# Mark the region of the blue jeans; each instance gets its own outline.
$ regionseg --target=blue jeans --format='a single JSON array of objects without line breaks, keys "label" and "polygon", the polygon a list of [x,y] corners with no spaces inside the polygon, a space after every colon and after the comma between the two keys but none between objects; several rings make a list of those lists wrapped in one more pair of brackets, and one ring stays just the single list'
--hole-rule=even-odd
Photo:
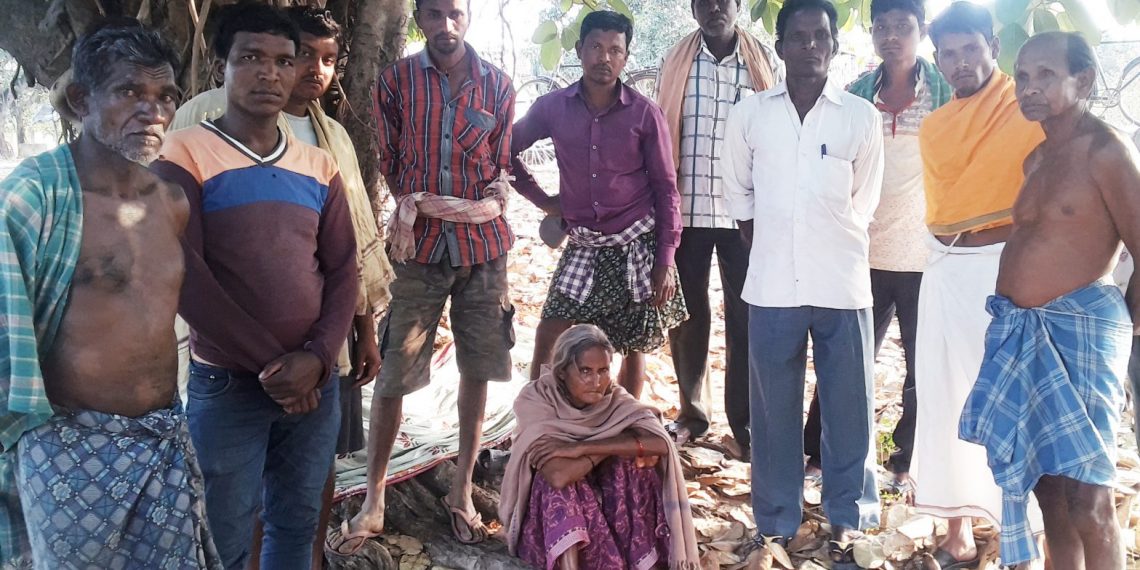
[{"label": "blue jeans", "polygon": [[752,445],[752,505],[759,535],[793,537],[801,522],[804,472],[803,435],[803,406],[808,340],[810,334],[821,409],[822,431],[823,505],[830,524],[856,530],[877,526],[880,509],[874,473],[875,461],[871,454],[873,433],[873,339],[870,309],[844,310],[813,307],[773,308],[749,306],[749,363]]},{"label": "blue jeans", "polygon": [[250,555],[254,517],[260,507],[265,528],[259,565],[268,570],[310,569],[312,546],[317,529],[322,492],[333,462],[340,420],[339,383],[335,375],[322,389],[319,409],[304,415],[289,415],[264,392],[256,376],[191,362],[189,375],[187,415],[191,437],[204,475],[207,516],[220,557],[228,570],[243,570]]}]

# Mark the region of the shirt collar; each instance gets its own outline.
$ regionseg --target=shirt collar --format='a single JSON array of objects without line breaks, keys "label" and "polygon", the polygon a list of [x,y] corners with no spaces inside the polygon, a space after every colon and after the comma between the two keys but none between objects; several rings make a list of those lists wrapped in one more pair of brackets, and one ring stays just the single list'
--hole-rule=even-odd
[{"label": "shirt collar", "polygon": [[[917,99],[925,87],[926,81],[926,76],[925,69],[920,59],[916,61],[914,74],[916,79],[914,92]],[[883,70],[883,64],[880,65],[876,72],[874,91],[875,104],[881,102],[879,94],[883,86],[885,74]]]},{"label": "shirt collar", "polygon": [[[839,106],[843,106],[843,97],[844,91],[830,75],[826,82],[822,93],[822,97]],[[764,97],[773,97],[782,96],[788,93],[787,82],[785,79],[771,89],[760,93]]]},{"label": "shirt collar", "polygon": [[[464,44],[468,53],[471,57],[469,59],[471,65],[472,77],[487,75],[490,71],[488,64],[481,58],[471,45],[465,42]],[[427,49],[426,48],[419,53],[420,64],[422,69],[432,68],[438,71],[438,68],[431,59]]]},{"label": "shirt collar", "polygon": [[[623,106],[627,106],[633,103],[634,99],[632,93],[632,89],[623,82],[619,80],[620,91],[618,100],[616,104]],[[569,98],[580,96],[585,100],[581,90],[582,79],[581,78],[565,90],[565,96]]]},{"label": "shirt collar", "polygon": [[723,59],[718,60],[715,55],[713,55],[709,49],[702,33],[700,36],[700,50],[714,61],[720,62],[735,58],[739,59],[741,55],[740,52],[740,46],[741,40],[739,31],[737,31],[734,41],[733,49],[731,53]]}]

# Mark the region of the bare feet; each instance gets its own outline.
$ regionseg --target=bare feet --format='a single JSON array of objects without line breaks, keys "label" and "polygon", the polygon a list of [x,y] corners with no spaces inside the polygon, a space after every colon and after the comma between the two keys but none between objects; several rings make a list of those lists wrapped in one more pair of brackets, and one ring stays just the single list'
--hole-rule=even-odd
[{"label": "bare feet", "polygon": [[573,545],[558,559],[559,563],[559,568],[562,570],[579,570],[579,545]]},{"label": "bare feet", "polygon": [[349,531],[353,533],[367,532],[377,535],[381,534],[384,529],[384,520],[385,508],[384,501],[382,500],[371,505],[366,501],[362,506],[361,511],[354,516],[349,522]]},{"label": "bare feet", "polygon": [[[938,546],[937,550],[945,553],[952,557],[953,561],[960,562],[972,561],[978,559],[978,549],[973,537],[972,520],[967,517],[949,519],[947,534],[945,538]],[[947,564],[942,564],[943,568],[947,568]],[[934,557],[938,558],[938,551]]]}]

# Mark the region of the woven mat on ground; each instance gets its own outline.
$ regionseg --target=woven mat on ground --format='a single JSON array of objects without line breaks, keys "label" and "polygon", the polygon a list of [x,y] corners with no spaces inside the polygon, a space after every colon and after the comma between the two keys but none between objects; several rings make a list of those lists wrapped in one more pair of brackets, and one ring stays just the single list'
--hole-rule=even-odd
[{"label": "woven mat on ground", "polygon": [[[459,379],[453,344],[448,343],[436,352],[432,364],[430,385],[405,397],[403,405],[403,418],[388,469],[387,482],[392,484],[415,476],[458,454],[458,419],[457,402]],[[515,424],[512,406],[519,391],[527,381],[525,372],[516,364],[511,382],[488,382],[488,394],[480,449],[496,446],[509,438]],[[366,449],[337,459],[334,502],[366,492],[367,464]],[[531,342],[520,342],[511,353],[517,364],[523,356],[529,361]],[[364,426],[367,434],[372,392],[370,384],[364,388]]]}]

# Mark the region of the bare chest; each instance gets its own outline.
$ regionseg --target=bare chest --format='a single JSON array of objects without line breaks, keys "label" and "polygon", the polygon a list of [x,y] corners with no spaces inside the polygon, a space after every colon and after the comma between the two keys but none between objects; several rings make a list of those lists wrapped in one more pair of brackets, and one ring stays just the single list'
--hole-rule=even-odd
[{"label": "bare chest", "polygon": [[131,200],[126,200],[91,194],[84,194],[84,229],[79,258],[74,279],[75,286],[107,294],[144,293],[154,287],[179,282],[183,272],[183,259],[176,226],[167,207],[157,195]]},{"label": "bare chest", "polygon": [[1061,156],[1045,156],[1039,159],[1028,173],[1014,207],[1013,220],[1020,225],[1028,225],[1042,222],[1061,223],[1082,223],[1102,218],[1105,208],[1086,164],[1074,159],[1073,155]]}]

